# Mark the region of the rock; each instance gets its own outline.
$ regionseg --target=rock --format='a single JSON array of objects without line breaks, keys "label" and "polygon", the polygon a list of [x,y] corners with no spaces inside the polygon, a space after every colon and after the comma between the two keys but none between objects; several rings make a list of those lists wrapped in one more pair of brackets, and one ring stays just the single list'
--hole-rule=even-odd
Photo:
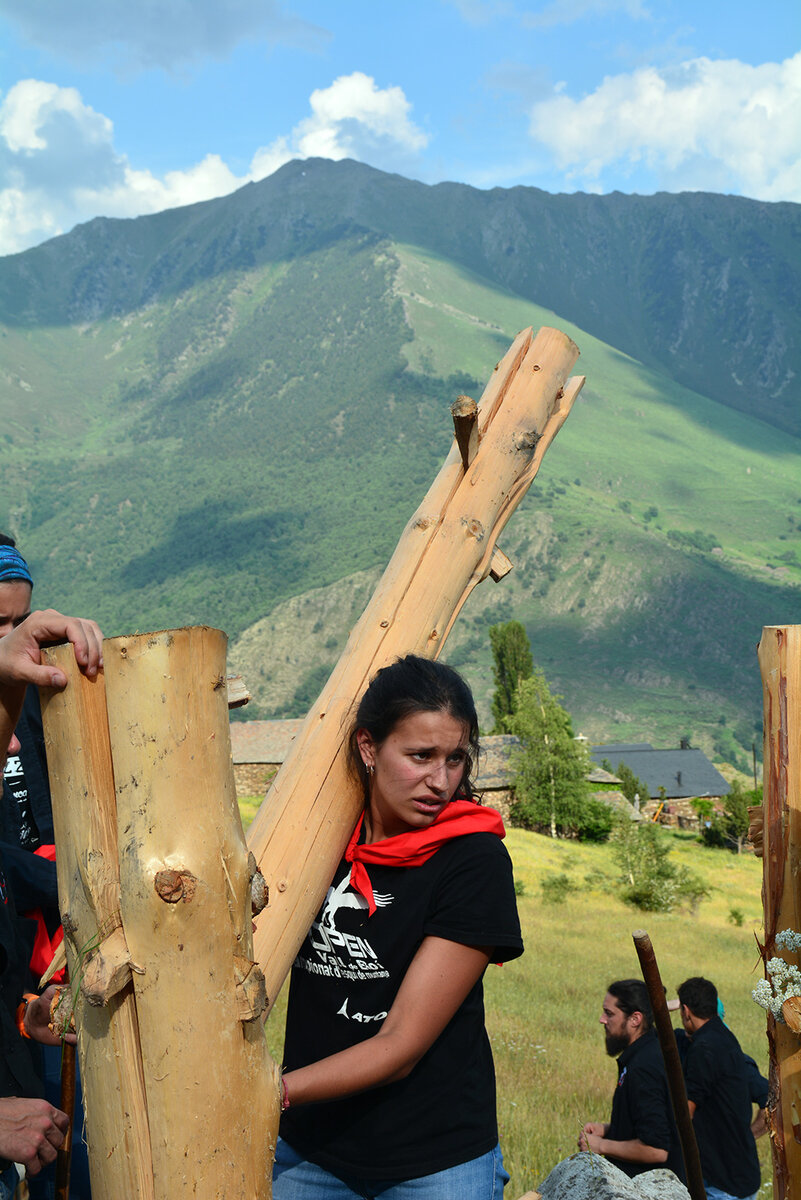
[{"label": "rock", "polygon": [[670,1170],[661,1168],[645,1172],[632,1180],[602,1156],[582,1151],[557,1164],[538,1189],[543,1200],[691,1200],[687,1189]]}]

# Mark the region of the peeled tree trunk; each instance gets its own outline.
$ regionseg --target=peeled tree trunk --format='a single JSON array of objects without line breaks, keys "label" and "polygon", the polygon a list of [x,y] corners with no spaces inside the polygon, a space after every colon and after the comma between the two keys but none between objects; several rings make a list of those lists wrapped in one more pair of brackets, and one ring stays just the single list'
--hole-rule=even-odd
[{"label": "peeled tree trunk", "polygon": [[187,629],[113,639],[104,643],[105,675],[90,683],[76,669],[71,646],[45,652],[69,679],[65,692],[45,696],[43,710],[52,786],[61,903],[77,1010],[94,1200],[267,1199],[279,1104],[277,1070],[267,1054],[262,1022],[319,907],[358,815],[362,799],[347,767],[345,741],[354,704],[377,669],[408,651],[436,658],[470,590],[488,575],[500,580],[512,567],[495,540],[533,479],[584,380],[567,378],[579,351],[566,335],[546,329],[522,332],[493,373],[479,406],[461,396],[453,411],[458,439],[427,496],[407,527],[380,584],[251,828],[249,841],[270,887],[255,945],[251,933],[251,893],[261,881],[247,852],[236,803],[229,738],[224,634],[208,629]]},{"label": "peeled tree trunk", "polygon": [[[67,922],[71,977],[79,986],[78,1021],[94,1199],[99,1200],[152,1196],[159,1200],[193,1197],[255,1200],[268,1197],[279,1106],[278,1073],[268,1054],[262,1021],[266,1005],[263,978],[254,961],[251,922],[251,874],[233,783],[225,676],[226,637],[215,629],[195,628],[107,640],[104,646],[108,749],[99,751],[97,767],[84,781],[70,777],[71,763],[83,763],[90,738],[80,724],[66,741],[64,716],[82,689],[102,689],[103,679],[93,686],[76,671],[70,646],[47,652],[70,679],[65,693],[46,698],[44,716],[53,791],[62,911]],[[123,995],[135,1013],[130,1043],[122,1046],[97,1035],[91,1021],[105,1022]],[[97,867],[97,841],[86,811],[101,807],[106,849]],[[114,789],[99,795],[94,779],[113,776]],[[141,1081],[129,1113],[133,1081]],[[138,1136],[129,1136],[129,1121],[135,1121]]]},{"label": "peeled tree trunk", "polygon": [[[762,834],[764,930],[763,960],[767,963],[775,956],[796,967],[801,965],[800,953],[776,944],[777,935],[788,929],[801,933],[801,746],[801,626],[765,627],[758,652],[763,684],[764,715],[763,804],[762,821],[755,820],[755,846],[760,849],[758,834]],[[796,1004],[785,1000],[781,1021],[768,1012],[767,1027],[770,1056],[770,1085],[769,1118],[773,1155],[775,1200],[799,1200],[801,1192],[801,998]]]},{"label": "peeled tree trunk", "polygon": [[357,819],[363,799],[347,764],[347,734],[354,707],[375,672],[402,654],[415,653],[436,659],[460,610],[473,588],[490,573],[500,579],[510,566],[496,546],[497,537],[534,478],[548,446],[566,418],[584,378],[567,379],[579,353],[575,344],[559,331],[543,327],[534,338],[530,328],[519,334],[488,382],[479,405],[474,435],[468,430],[469,407],[462,396],[453,408],[458,440],[421,505],[410,521],[370,602],[353,631],[338,664],[306,720],[248,832],[248,842],[270,887],[270,904],[256,924],[255,951],[266,978],[268,1002],[272,1004],[323,899]]}]

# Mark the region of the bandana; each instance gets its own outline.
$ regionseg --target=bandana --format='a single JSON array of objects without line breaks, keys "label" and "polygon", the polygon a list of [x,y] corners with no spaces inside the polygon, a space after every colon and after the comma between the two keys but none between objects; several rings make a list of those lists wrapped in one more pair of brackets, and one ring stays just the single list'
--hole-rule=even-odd
[{"label": "bandana", "polygon": [[16,580],[23,580],[33,585],[33,580],[26,562],[15,547],[0,544],[0,582]]},{"label": "bandana", "polygon": [[358,840],[361,833],[364,817],[362,813],[345,852],[345,860],[353,864],[349,885],[367,901],[369,917],[377,910],[372,887],[365,864],[369,863],[398,867],[418,867],[434,855],[443,844],[458,837],[477,832],[489,832],[501,838],[505,837],[505,829],[498,811],[480,806],[473,801],[455,800],[448,804],[429,826],[393,836],[371,844],[359,844]]}]

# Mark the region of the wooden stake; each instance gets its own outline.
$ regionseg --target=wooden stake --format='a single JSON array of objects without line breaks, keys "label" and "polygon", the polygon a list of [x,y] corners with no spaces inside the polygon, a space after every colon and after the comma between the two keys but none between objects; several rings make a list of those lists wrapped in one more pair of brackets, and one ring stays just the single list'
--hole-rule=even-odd
[{"label": "wooden stake", "polygon": [[69,1125],[62,1145],[57,1152],[54,1187],[55,1200],[69,1200],[69,1188],[75,1108],[76,1082],[76,1061],[75,1046],[70,1043],[62,1042],[60,1109],[69,1117]]},{"label": "wooden stake", "polygon": [[634,931],[632,935],[640,963],[644,981],[648,990],[656,1028],[664,1061],[673,1110],[679,1134],[687,1181],[687,1187],[692,1200],[707,1200],[697,1143],[689,1110],[683,1073],[677,1045],[666,1002],[665,991],[650,938],[645,930]]},{"label": "wooden stake", "polygon": [[584,379],[568,382],[568,374],[578,355],[577,347],[561,332],[545,328],[534,338],[530,329],[519,334],[485,388],[478,414],[478,449],[466,467],[456,444],[424,500],[410,521],[368,607],[352,633],[340,661],[307,718],[248,833],[248,841],[270,888],[271,904],[257,922],[256,955],[264,971],[269,999],[272,1003],[325,894],[361,808],[362,796],[348,769],[345,742],[352,708],[377,669],[408,651],[437,658],[460,609],[473,588],[490,573],[498,535],[534,477],[548,445],[564,421]]},{"label": "wooden stake", "polygon": [[478,406],[473,398],[461,394],[451,406],[451,413],[454,424],[455,436],[460,453],[464,470],[468,469],[475,456],[478,446]]},{"label": "wooden stake", "polygon": [[53,811],[59,896],[70,977],[76,989],[75,1013],[82,1078],[93,1200],[154,1200],[149,1131],[136,1011],[129,970],[123,977],[128,981],[102,1006],[87,1003],[80,987],[88,962],[121,922],[120,910],[116,804],[107,722],[104,676],[89,681],[78,669],[70,644],[43,651],[43,660],[60,668],[69,681],[64,692],[41,691],[42,711]]},{"label": "wooden stake", "polygon": [[[764,719],[763,798],[763,855],[764,961],[776,955],[799,966],[801,956],[775,946],[776,933],[789,928],[801,933],[801,882],[797,868],[801,855],[801,626],[764,627],[758,653],[763,685]],[[770,1060],[770,1098],[768,1106],[774,1169],[774,1200],[799,1200],[801,1190],[801,1036],[768,1013],[767,1030]]]}]

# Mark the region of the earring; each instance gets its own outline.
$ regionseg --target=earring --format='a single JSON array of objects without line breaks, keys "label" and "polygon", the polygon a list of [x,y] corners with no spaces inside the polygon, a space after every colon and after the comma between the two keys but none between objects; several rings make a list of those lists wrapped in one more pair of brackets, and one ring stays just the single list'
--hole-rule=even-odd
[{"label": "earring", "polygon": [[374,766],[371,764],[365,764],[368,776],[372,777],[374,773]]}]

